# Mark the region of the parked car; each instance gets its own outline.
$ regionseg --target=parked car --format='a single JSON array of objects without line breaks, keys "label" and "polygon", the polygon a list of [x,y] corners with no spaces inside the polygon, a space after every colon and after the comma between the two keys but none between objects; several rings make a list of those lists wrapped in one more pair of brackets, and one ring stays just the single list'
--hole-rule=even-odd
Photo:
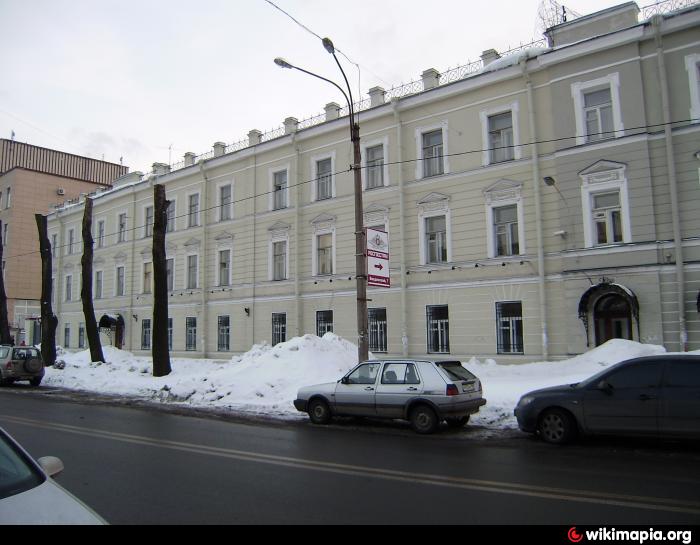
[{"label": "parked car", "polygon": [[580,434],[603,434],[687,438],[700,438],[700,355],[661,355],[637,358],[621,362],[579,383],[538,390],[528,393],[521,398],[515,410],[521,431],[538,434],[546,442],[557,444],[567,443]]},{"label": "parked car", "polygon": [[22,347],[0,346],[0,386],[7,385],[19,380],[28,380],[32,386],[39,386],[43,378],[45,373],[43,360],[40,351],[33,347]]},{"label": "parked car", "polygon": [[36,461],[13,439],[0,427],[0,525],[11,524],[66,524],[95,525],[108,524],[99,515],[55,482],[53,478],[63,470],[63,463],[56,457],[44,457]]},{"label": "parked car", "polygon": [[337,382],[301,388],[294,403],[297,410],[307,413],[314,424],[326,424],[335,416],[352,416],[373,417],[409,420],[416,432],[425,434],[434,432],[443,419],[452,427],[461,427],[467,423],[471,414],[475,413],[487,402],[482,396],[481,381],[456,361],[389,360],[385,361],[370,361],[361,363]]}]

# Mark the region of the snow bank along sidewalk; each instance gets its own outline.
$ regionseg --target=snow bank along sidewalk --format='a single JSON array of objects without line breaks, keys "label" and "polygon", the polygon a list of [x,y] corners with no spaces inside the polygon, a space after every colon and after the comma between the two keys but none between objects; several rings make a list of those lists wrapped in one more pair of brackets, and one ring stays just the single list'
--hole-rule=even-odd
[{"label": "snow bank along sidewalk", "polygon": [[[292,404],[300,387],[337,380],[357,364],[357,349],[355,345],[330,332],[321,338],[311,335],[297,337],[273,347],[267,344],[256,345],[244,355],[234,357],[228,362],[203,359],[172,358],[172,372],[168,377],[153,378],[151,358],[141,357],[110,347],[102,348],[108,363],[91,363],[89,350],[75,353],[62,352],[58,359],[66,362],[63,369],[47,368],[43,384],[68,389],[123,396],[166,403],[177,403],[196,407],[225,409],[253,414],[289,418],[301,417]],[[473,424],[493,429],[518,427],[512,412],[521,395],[532,390],[560,384],[575,383],[615,363],[633,357],[665,353],[664,347],[621,340],[612,340],[598,348],[564,361],[501,365],[491,359],[480,361],[474,358],[462,364],[481,379],[487,404],[472,419]]]}]

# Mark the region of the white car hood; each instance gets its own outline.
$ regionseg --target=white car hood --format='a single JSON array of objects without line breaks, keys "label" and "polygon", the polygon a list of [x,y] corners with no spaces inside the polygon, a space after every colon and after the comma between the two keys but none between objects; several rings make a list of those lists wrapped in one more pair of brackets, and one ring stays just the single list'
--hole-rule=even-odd
[{"label": "white car hood", "polygon": [[108,524],[103,519],[70,493],[55,482],[50,477],[42,484],[25,492],[5,498],[0,500],[0,524],[17,524],[21,525],[54,524],[101,525]]}]

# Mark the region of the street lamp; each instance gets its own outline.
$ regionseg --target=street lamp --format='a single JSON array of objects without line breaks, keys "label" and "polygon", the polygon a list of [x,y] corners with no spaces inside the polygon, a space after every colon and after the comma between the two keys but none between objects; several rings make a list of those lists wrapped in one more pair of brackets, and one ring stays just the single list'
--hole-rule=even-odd
[{"label": "street lamp", "polygon": [[347,93],[333,81],[306,70],[293,65],[284,59],[279,57],[274,60],[275,64],[283,68],[294,69],[331,84],[341,92],[348,104],[351,139],[353,146],[354,157],[351,169],[354,173],[355,219],[356,261],[357,322],[358,336],[358,355],[359,361],[366,361],[369,356],[367,298],[366,248],[363,215],[360,138],[359,123],[356,121],[351,89],[344,71],[335,54],[335,49],[332,42],[329,38],[324,38],[322,42],[324,47],[334,58],[344,78],[347,88]]}]

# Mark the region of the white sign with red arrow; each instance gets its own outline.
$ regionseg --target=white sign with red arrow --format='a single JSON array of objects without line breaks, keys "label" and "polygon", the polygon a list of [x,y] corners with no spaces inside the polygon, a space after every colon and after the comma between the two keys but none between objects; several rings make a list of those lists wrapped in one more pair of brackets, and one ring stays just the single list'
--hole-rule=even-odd
[{"label": "white sign with red arrow", "polygon": [[366,228],[367,250],[367,260],[368,286],[390,287],[389,252],[389,240],[388,233],[374,228]]}]

